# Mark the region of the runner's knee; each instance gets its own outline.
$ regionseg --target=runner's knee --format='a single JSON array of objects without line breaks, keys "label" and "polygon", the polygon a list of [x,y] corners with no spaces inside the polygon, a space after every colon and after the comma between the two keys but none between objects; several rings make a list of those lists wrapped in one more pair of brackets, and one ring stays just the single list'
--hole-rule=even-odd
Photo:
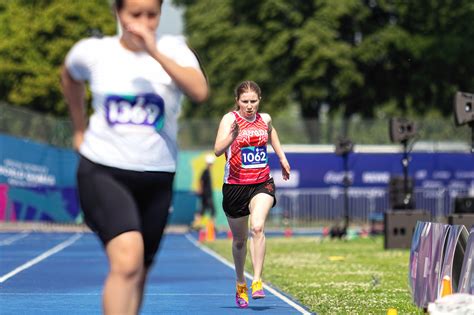
[{"label": "runner's knee", "polygon": [[110,271],[113,273],[119,274],[124,277],[131,278],[137,277],[144,271],[144,259],[143,244],[130,238],[126,239],[116,240],[115,244],[109,244],[107,250],[110,266]]},{"label": "runner's knee", "polygon": [[234,238],[233,241],[233,246],[237,249],[239,250],[245,247],[246,246],[247,238]]},{"label": "runner's knee", "polygon": [[115,256],[111,262],[111,272],[119,275],[125,278],[136,278],[140,276],[144,269],[143,257],[138,257],[135,255],[131,255],[126,258],[125,254],[119,257]]},{"label": "runner's knee", "polygon": [[263,235],[264,231],[264,225],[262,224],[255,224],[251,226],[251,229],[252,237],[258,237]]}]

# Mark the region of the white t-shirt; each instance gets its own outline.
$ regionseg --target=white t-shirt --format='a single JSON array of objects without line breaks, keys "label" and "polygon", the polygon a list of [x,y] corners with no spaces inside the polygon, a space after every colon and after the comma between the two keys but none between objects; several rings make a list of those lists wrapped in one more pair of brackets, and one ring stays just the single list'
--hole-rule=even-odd
[{"label": "white t-shirt", "polygon": [[[94,162],[105,165],[129,170],[144,171],[161,171],[172,172],[176,171],[177,147],[177,121],[181,107],[182,93],[159,63],[145,52],[134,52],[126,49],[119,43],[119,36],[114,37],[94,38],[84,39],[75,44],[67,55],[65,64],[72,77],[79,81],[89,81],[92,97],[93,114],[90,118],[84,141],[79,150],[82,155]],[[186,44],[183,37],[167,35],[159,39],[157,45],[160,52],[171,58],[182,66],[200,69],[198,60]]]}]

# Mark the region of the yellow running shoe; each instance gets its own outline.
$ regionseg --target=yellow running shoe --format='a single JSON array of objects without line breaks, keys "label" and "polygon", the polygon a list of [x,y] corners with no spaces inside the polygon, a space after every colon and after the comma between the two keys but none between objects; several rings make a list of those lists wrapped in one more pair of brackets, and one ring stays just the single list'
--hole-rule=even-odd
[{"label": "yellow running shoe", "polygon": [[237,283],[236,290],[236,303],[239,308],[247,308],[249,299],[248,298],[248,292],[247,294],[248,289],[246,283],[242,284]]},{"label": "yellow running shoe", "polygon": [[260,299],[265,297],[265,294],[263,288],[261,279],[256,281],[253,281],[251,286],[252,290],[252,298],[255,299]]}]

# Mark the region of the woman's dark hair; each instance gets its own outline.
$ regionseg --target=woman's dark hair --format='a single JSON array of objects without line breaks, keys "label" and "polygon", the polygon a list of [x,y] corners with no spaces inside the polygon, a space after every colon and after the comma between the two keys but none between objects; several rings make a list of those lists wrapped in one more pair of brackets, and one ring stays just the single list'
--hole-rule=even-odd
[{"label": "woman's dark hair", "polygon": [[[241,95],[246,92],[247,92],[251,91],[256,93],[259,99],[261,98],[261,90],[257,83],[253,81],[247,80],[246,80],[237,85],[234,91],[234,95],[236,100],[239,100]],[[239,110],[239,106],[236,102],[235,105],[235,110]]]},{"label": "woman's dark hair", "polygon": [[[124,2],[127,0],[115,0],[114,3],[114,5],[117,11],[119,11],[123,8],[124,4]],[[159,2],[159,6],[161,7],[163,3],[164,0],[156,0]]]},{"label": "woman's dark hair", "polygon": [[235,98],[238,100],[242,94],[248,91],[252,91],[256,93],[260,99],[261,95],[261,90],[257,83],[253,81],[247,80],[248,81],[244,81],[237,85],[234,91]]}]

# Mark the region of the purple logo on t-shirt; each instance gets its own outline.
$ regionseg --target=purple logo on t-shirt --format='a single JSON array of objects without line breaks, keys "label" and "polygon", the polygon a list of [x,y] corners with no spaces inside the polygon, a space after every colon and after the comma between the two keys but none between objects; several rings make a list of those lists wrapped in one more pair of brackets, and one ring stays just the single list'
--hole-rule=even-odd
[{"label": "purple logo on t-shirt", "polygon": [[156,130],[160,130],[164,124],[164,100],[159,95],[152,93],[147,93],[134,96],[122,95],[108,95],[105,100],[105,104],[106,118],[109,124],[113,126],[118,124],[125,125],[132,125],[153,126]]}]

